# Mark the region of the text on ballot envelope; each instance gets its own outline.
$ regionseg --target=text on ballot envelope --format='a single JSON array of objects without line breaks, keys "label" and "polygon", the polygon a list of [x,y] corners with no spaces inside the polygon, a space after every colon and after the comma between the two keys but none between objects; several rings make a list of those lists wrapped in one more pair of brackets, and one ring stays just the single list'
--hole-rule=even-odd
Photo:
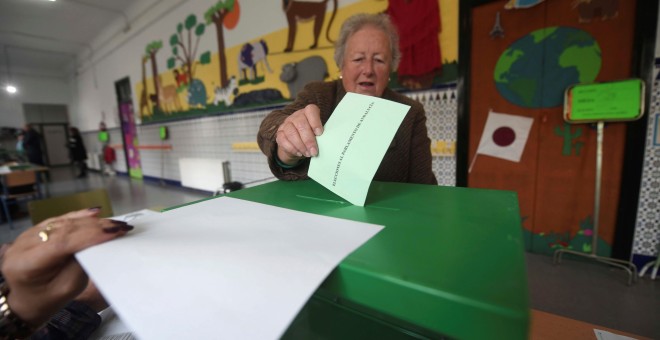
[{"label": "text on ballot envelope", "polygon": [[311,159],[308,175],[323,186],[355,205],[364,206],[370,184],[395,134],[411,106],[380,98],[352,93],[347,93],[334,111],[325,125],[323,134],[317,137],[319,154]]}]

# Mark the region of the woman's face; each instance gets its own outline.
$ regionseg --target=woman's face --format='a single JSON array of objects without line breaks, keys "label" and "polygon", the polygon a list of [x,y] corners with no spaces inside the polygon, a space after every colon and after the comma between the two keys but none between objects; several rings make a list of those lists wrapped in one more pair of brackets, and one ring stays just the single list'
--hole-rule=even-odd
[{"label": "woman's face", "polygon": [[372,26],[365,26],[348,38],[346,45],[343,63],[341,66],[342,83],[346,91],[361,94],[379,97],[382,95],[388,83],[390,70],[391,60],[389,40],[385,33],[381,30]]}]

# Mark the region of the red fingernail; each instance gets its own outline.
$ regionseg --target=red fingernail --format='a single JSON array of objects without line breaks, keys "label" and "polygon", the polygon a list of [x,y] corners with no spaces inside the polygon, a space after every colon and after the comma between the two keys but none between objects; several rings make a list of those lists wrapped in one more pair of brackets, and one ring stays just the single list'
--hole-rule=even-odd
[{"label": "red fingernail", "polygon": [[120,231],[129,231],[134,229],[134,226],[126,224],[115,224],[114,226],[108,227],[103,228],[103,231],[107,233],[116,233]]},{"label": "red fingernail", "polygon": [[103,231],[106,233],[116,233],[120,231],[121,230],[121,226],[120,226],[116,225],[118,226],[107,227],[103,228]]}]

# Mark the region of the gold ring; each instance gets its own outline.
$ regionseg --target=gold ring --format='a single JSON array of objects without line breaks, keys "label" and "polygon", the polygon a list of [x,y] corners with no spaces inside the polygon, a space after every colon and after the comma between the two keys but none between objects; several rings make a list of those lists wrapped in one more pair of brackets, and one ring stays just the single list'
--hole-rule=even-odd
[{"label": "gold ring", "polygon": [[44,242],[48,241],[50,232],[53,229],[52,224],[53,223],[49,223],[43,230],[38,233],[38,235],[41,239],[42,242]]}]

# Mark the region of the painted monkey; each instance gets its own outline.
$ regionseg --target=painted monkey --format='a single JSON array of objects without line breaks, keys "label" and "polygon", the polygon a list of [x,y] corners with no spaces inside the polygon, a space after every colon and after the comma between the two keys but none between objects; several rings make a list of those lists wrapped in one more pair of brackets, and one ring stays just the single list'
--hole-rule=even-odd
[{"label": "painted monkey", "polygon": [[[303,21],[314,20],[314,26],[313,30],[314,38],[314,43],[308,48],[313,49],[317,47],[319,37],[324,21],[326,10],[328,0],[324,0],[320,2],[315,2],[295,0],[283,0],[283,9],[286,15],[288,26],[288,34],[287,45],[283,52],[292,52],[297,29],[297,21]],[[329,38],[329,32],[337,11],[337,4],[338,0],[333,0],[334,7],[332,13],[326,32],[326,37],[331,43],[334,41]]]}]

